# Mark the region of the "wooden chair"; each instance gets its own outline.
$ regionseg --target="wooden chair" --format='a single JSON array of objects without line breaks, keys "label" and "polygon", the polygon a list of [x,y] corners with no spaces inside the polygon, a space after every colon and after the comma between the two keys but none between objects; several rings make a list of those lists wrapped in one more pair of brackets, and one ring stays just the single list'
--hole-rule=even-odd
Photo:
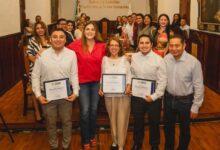
[{"label": "wooden chair", "polygon": [[[27,55],[26,54],[27,47],[23,47],[24,57],[24,69],[23,73],[24,72],[22,80],[23,86],[24,99],[23,114],[25,116],[27,115],[27,111],[30,110],[34,110],[35,112],[35,116],[37,121],[40,121],[42,119],[40,113],[39,104],[36,98],[33,93],[31,85],[29,81],[30,80],[29,77],[29,60]],[[30,100],[31,98],[33,101],[33,108],[28,107],[28,104]]]}]

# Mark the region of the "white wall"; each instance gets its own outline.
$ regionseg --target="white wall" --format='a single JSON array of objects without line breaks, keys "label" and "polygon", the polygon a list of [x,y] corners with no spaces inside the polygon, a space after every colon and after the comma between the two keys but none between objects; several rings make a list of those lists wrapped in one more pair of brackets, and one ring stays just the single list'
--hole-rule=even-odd
[{"label": "white wall", "polygon": [[158,16],[163,13],[167,14],[169,16],[170,20],[170,22],[172,22],[173,14],[178,13],[179,13],[179,7],[180,3],[179,0],[158,0]]},{"label": "white wall", "polygon": [[197,26],[198,22],[197,23],[198,19],[198,0],[191,0],[190,16],[190,28],[193,29],[197,29],[198,28],[198,24]]},{"label": "white wall", "polygon": [[25,5],[26,9],[25,10],[26,14],[26,18],[32,20],[30,21],[35,22],[35,17],[36,15],[40,15],[42,18],[42,22],[43,20],[46,24],[50,24],[51,22],[51,1],[49,0],[25,0]]},{"label": "white wall", "polygon": [[0,0],[1,7],[0,12],[0,36],[3,36],[15,33],[20,32],[20,9],[19,0],[12,0],[14,1],[8,0]]},{"label": "white wall", "polygon": [[149,0],[131,0],[131,3],[132,7],[131,5],[132,12],[139,13],[141,13],[145,15],[145,14],[149,14],[150,12],[150,7]]},{"label": "white wall", "polygon": [[64,18],[69,20],[73,20],[75,11],[74,9],[75,5],[74,7],[75,3],[75,0],[60,0],[59,6],[60,4],[59,11],[59,18]]}]

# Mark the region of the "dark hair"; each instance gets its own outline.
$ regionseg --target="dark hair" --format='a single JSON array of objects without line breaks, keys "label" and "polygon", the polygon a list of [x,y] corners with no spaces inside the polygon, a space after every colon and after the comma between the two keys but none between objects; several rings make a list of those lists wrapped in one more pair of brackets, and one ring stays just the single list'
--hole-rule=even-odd
[{"label": "dark hair", "polygon": [[[165,31],[169,39],[170,33],[170,20],[167,14],[160,14],[160,17],[159,15],[157,24],[156,28],[157,33],[158,31],[160,29],[160,25],[159,22],[160,18],[164,16],[165,17],[166,17],[168,21]],[[154,40],[155,38],[157,35],[158,34],[156,33],[154,37]]]},{"label": "dark hair", "polygon": [[119,49],[118,56],[120,57],[124,55],[123,47],[121,41],[119,40],[120,39],[114,36],[112,38],[111,36],[107,43],[106,48],[106,56],[108,57],[112,56],[111,55],[109,48],[111,41],[116,41],[119,45]]},{"label": "dark hair", "polygon": [[[181,17],[179,13],[175,13],[173,16],[173,18],[172,25],[177,24],[179,24],[181,19]],[[178,16],[178,20],[176,21],[174,20],[174,16],[178,15],[176,16]]]},{"label": "dark hair", "polygon": [[135,15],[137,16],[141,16],[141,17],[144,21],[144,17],[143,14],[139,13]]},{"label": "dark hair", "polygon": [[142,37],[147,37],[149,39],[152,44],[153,44],[153,41],[151,37],[149,36],[151,35],[141,34],[143,35],[139,36],[138,41],[138,45],[139,43],[139,42]]},{"label": "dark hair", "polygon": [[179,34],[174,34],[171,38],[170,36],[170,40],[175,38],[180,39],[181,43],[184,44],[185,43],[185,39],[184,39],[183,35]]},{"label": "dark hair", "polygon": [[75,29],[75,25],[74,21],[70,20],[67,20],[67,24],[70,23],[72,23],[73,27],[73,31]]},{"label": "dark hair", "polygon": [[144,20],[147,16],[150,20],[150,26],[152,26],[152,16],[150,14],[146,14],[144,17]]},{"label": "dark hair", "polygon": [[64,18],[61,18],[57,20],[57,24],[60,24],[61,21],[68,21]]},{"label": "dark hair", "polygon": [[58,31],[63,32],[66,37],[66,34],[64,30],[60,28],[54,28],[51,32],[50,36],[51,35],[54,34],[52,33]]}]

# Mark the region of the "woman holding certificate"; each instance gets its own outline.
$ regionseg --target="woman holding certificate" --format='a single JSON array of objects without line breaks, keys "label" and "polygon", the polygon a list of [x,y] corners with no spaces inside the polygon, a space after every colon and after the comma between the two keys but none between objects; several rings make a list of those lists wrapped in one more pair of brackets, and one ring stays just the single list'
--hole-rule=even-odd
[{"label": "woman holding certificate", "polygon": [[99,84],[101,76],[101,67],[102,59],[105,54],[105,44],[100,42],[101,41],[97,27],[93,22],[88,22],[85,26],[83,31],[82,38],[71,43],[68,47],[72,50],[74,50],[77,56],[78,64],[78,68],[80,88],[79,94],[80,116],[80,124],[83,149],[90,149],[91,145],[92,147],[96,146],[96,141],[95,137],[96,127],[97,109],[99,100],[99,93],[98,95],[99,88]]},{"label": "woman holding certificate", "polygon": [[160,142],[160,132],[159,127],[161,108],[161,98],[164,94],[164,91],[167,83],[166,68],[164,60],[162,58],[152,51],[152,46],[153,44],[151,38],[147,35],[140,35],[138,42],[138,46],[139,52],[133,55],[131,61],[132,85],[132,91],[131,106],[132,112],[134,116],[134,122],[133,139],[134,141],[132,150],[141,150],[144,137],[144,117],[146,112],[148,113],[149,129],[150,129],[149,136],[149,140],[152,150],[158,150]]},{"label": "woman holding certificate", "polygon": [[101,87],[99,93],[102,97],[104,94],[105,98],[105,103],[106,107],[110,120],[111,131],[112,137],[113,142],[111,146],[111,149],[116,149],[123,150],[126,138],[127,130],[129,121],[130,109],[130,97],[125,94],[130,94],[131,77],[130,66],[129,62],[127,60],[123,55],[122,46],[118,38],[115,37],[111,38],[107,44],[107,56],[104,57],[102,63],[102,89]]}]

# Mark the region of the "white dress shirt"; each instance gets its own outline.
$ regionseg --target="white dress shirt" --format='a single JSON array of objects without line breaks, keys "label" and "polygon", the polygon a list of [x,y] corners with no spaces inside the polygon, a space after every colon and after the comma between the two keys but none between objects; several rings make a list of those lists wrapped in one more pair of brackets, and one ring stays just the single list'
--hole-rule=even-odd
[{"label": "white dress shirt", "polygon": [[144,55],[140,52],[136,53],[132,55],[131,64],[131,69],[132,77],[135,78],[139,78],[151,80],[155,80],[156,82],[156,89],[154,94],[150,95],[153,100],[154,101],[164,95],[165,87],[166,89],[167,79],[166,66],[164,61],[163,58],[162,58],[151,50],[147,55]]},{"label": "white dress shirt", "polygon": [[32,74],[32,87],[33,91],[37,97],[41,96],[41,91],[43,91],[43,83],[46,81],[54,80],[58,79],[69,78],[70,84],[71,84],[73,88],[73,92],[77,97],[78,95],[79,90],[78,73],[77,60],[75,52],[72,51],[65,47],[64,47],[58,55],[56,54],[54,49],[51,47],[42,53],[40,57],[36,59],[34,67]]},{"label": "white dress shirt", "polygon": [[[116,59],[112,59],[106,56],[104,58],[103,56],[102,65],[102,74],[125,74],[126,76],[126,85],[129,84],[131,84],[131,77],[130,64],[127,59],[123,56]],[[105,94],[105,96],[109,97],[118,96],[120,95],[118,94]],[[102,81],[101,79],[100,81]]]},{"label": "white dress shirt", "polygon": [[166,55],[164,59],[166,63],[167,70],[168,76],[168,82],[166,90],[171,94],[177,96],[185,96],[194,93],[194,97],[193,104],[191,108],[191,112],[198,113],[199,107],[202,105],[204,94],[203,76],[200,62],[195,58],[191,55],[184,51],[180,59],[176,60],[171,54]]}]

